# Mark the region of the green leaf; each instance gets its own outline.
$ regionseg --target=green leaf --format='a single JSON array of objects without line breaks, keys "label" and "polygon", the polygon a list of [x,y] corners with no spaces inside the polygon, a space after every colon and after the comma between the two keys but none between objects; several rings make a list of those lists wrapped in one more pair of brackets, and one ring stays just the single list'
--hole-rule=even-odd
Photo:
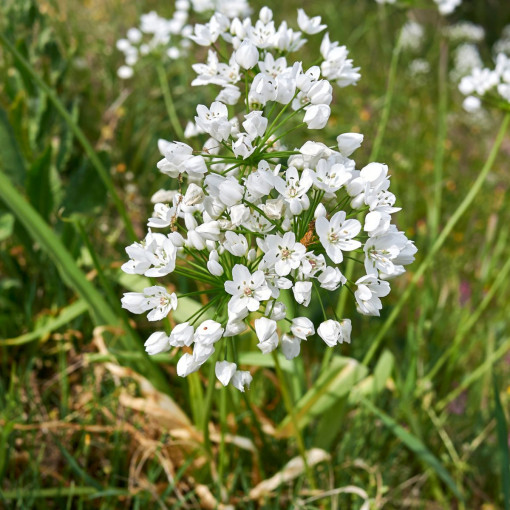
[{"label": "green leaf", "polygon": [[[87,304],[96,325],[107,325],[119,327],[119,319],[102,295],[86,277],[76,264],[73,258],[55,233],[43,220],[37,212],[20,194],[10,182],[6,175],[0,172],[0,197],[25,227],[31,236],[50,257],[59,271],[63,279]],[[138,361],[128,361],[126,364],[143,375],[152,382],[156,388],[167,393],[172,391],[165,376],[162,372],[147,356]],[[125,350],[137,352],[144,352],[140,339],[128,331],[119,337],[118,341]]]},{"label": "green leaf", "polygon": [[107,195],[106,189],[102,181],[96,173],[92,171],[88,163],[84,162],[80,167],[73,171],[70,179],[66,187],[65,196],[62,203],[63,211],[64,216],[70,216],[75,213],[80,213],[86,216],[91,216],[97,214],[99,210],[104,209],[106,203]]},{"label": "green leaf", "polygon": [[0,171],[2,171],[12,179],[16,184],[22,184],[25,179],[25,163],[23,158],[12,128],[9,122],[6,112],[0,106]]},{"label": "green leaf", "polygon": [[384,390],[393,370],[394,364],[394,356],[389,350],[384,350],[377,363],[373,373],[358,383],[352,390],[349,395],[349,404],[353,405],[359,402],[362,397],[375,396]]},{"label": "green leaf", "polygon": [[52,156],[51,146],[49,144],[46,149],[40,157],[36,159],[29,169],[26,182],[26,193],[31,203],[46,222],[48,220],[53,207],[53,198],[51,193],[50,176],[50,172]]},{"label": "green leaf", "polygon": [[0,242],[8,238],[12,235],[13,230],[15,221],[15,219],[13,215],[7,212],[0,212]]},{"label": "green leaf", "polygon": [[441,478],[450,489],[460,500],[464,500],[462,494],[450,474],[434,455],[423,443],[420,439],[413,435],[401,426],[392,418],[383,411],[377,407],[368,400],[361,398],[361,402],[365,407],[379,418],[390,431],[412,451],[419,457],[422,462],[432,468],[437,475]]},{"label": "green leaf", "polygon": [[[309,391],[299,400],[295,406],[295,412],[297,421],[300,428],[304,427],[313,419],[319,416],[338,402],[338,400],[346,396],[353,386],[361,380],[367,373],[368,369],[357,361],[351,358],[336,356],[332,361],[326,371],[322,373]],[[293,432],[292,418],[288,415],[282,422],[277,431],[277,436],[284,437],[290,436]]]},{"label": "green leaf", "polygon": [[88,306],[86,302],[82,300],[78,300],[62,310],[58,316],[46,321],[44,324],[32,331],[18,337],[4,340],[0,340],[0,346],[19,345],[27,343],[36,339],[44,337],[53,331],[65,325],[88,310]]},{"label": "green leaf", "polygon": [[501,482],[503,495],[504,507],[505,510],[510,510],[510,455],[508,441],[508,428],[503,408],[501,404],[496,376],[493,373],[493,384],[495,404],[494,412],[496,420],[499,451],[501,456]]}]

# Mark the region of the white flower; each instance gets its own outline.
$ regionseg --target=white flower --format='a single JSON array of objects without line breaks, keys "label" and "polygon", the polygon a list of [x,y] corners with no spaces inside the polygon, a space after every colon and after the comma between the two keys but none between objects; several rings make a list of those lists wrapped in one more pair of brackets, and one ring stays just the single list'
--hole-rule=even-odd
[{"label": "white flower", "polygon": [[241,234],[237,234],[231,231],[227,231],[225,234],[225,240],[223,244],[224,248],[229,252],[237,257],[241,257],[246,255],[248,250],[248,243],[245,236]]},{"label": "white flower", "polygon": [[193,343],[194,337],[194,328],[188,322],[184,322],[177,325],[172,329],[169,339],[170,346],[179,347],[189,346]]},{"label": "white flower", "polygon": [[351,239],[360,233],[361,225],[357,219],[346,219],[346,215],[345,211],[339,211],[333,215],[330,221],[323,217],[319,217],[316,221],[315,228],[321,243],[332,261],[338,264],[343,261],[343,251],[351,251],[361,247],[361,242]]},{"label": "white flower", "polygon": [[236,157],[241,157],[244,159],[248,158],[255,150],[256,147],[252,146],[253,138],[249,134],[245,133],[240,133],[237,137],[236,141],[232,142],[232,151]]},{"label": "white flower", "polygon": [[351,155],[356,149],[360,147],[362,143],[364,138],[362,134],[354,133],[346,133],[340,134],[337,138],[337,142],[339,150],[341,154],[347,157]]},{"label": "white flower", "polygon": [[117,73],[118,77],[122,79],[128,79],[132,77],[134,73],[133,68],[129,66],[125,65],[122,66],[121,65],[117,71]]},{"label": "white flower", "polygon": [[312,282],[299,281],[294,284],[293,291],[294,297],[297,303],[304,306],[308,306],[311,298]]},{"label": "white flower", "polygon": [[333,163],[322,158],[318,163],[315,172],[312,172],[312,176],[314,184],[317,188],[329,193],[334,193],[351,180],[352,176],[351,172],[342,164],[338,163]]},{"label": "white flower", "polygon": [[223,386],[227,386],[236,372],[237,366],[235,363],[231,363],[227,361],[220,362],[216,362],[215,367],[215,374],[217,378]]},{"label": "white flower", "polygon": [[303,120],[307,125],[309,129],[321,129],[325,127],[328,121],[330,116],[331,110],[329,106],[325,104],[315,104],[308,107],[305,114]]},{"label": "white flower", "polygon": [[321,287],[327,290],[331,291],[335,291],[341,284],[345,284],[347,280],[342,274],[338,268],[327,267],[321,274],[318,278]]},{"label": "white flower", "polygon": [[290,165],[285,174],[285,182],[281,177],[277,177],[275,181],[275,187],[289,205],[292,213],[296,215],[299,214],[308,207],[309,203],[308,198],[306,194],[310,188],[313,182],[310,171],[311,170],[305,169],[300,177],[296,168]]},{"label": "white flower", "polygon": [[122,265],[122,270],[129,274],[142,274],[149,277],[164,276],[174,271],[177,252],[177,248],[168,237],[162,234],[156,234],[149,232],[142,244],[138,243],[134,243],[126,248],[126,252],[130,256],[130,260]]},{"label": "white flower", "polygon": [[142,313],[148,310],[151,310],[147,317],[149,321],[155,321],[160,320],[167,316],[170,311],[177,309],[177,297],[175,293],[169,294],[164,287],[157,286],[153,286],[144,289],[143,293],[131,292],[125,294],[121,301],[123,307],[133,313]]},{"label": "white flower", "polygon": [[295,240],[295,236],[294,232],[288,232],[284,234],[283,238],[278,235],[269,235],[266,239],[266,243],[268,250],[264,258],[269,265],[274,265],[276,274],[280,276],[286,276],[294,269],[298,268],[306,251],[306,247]]},{"label": "white flower", "polygon": [[409,246],[412,252],[406,262],[410,263],[415,260],[413,254],[417,251],[413,244],[409,242],[405,235],[401,232],[397,232],[392,230],[381,236],[371,237],[366,243],[364,248],[365,254],[365,269],[368,274],[377,276],[379,272],[389,276],[393,276],[404,272],[403,264],[399,264],[399,256],[403,250]]},{"label": "white flower", "polygon": [[185,377],[192,373],[196,371],[200,368],[201,364],[197,362],[194,358],[192,354],[186,353],[181,356],[178,362],[176,367],[177,375],[181,377]]},{"label": "white flower", "polygon": [[251,111],[249,114],[245,115],[245,120],[242,124],[244,128],[248,134],[253,139],[264,134],[266,130],[268,122],[267,118],[263,117],[263,111]]},{"label": "white flower", "polygon": [[321,18],[322,17],[318,16],[311,18],[308,17],[303,9],[298,9],[298,16],[297,21],[300,29],[307,34],[317,34],[323,30],[328,26],[324,25],[321,25]]},{"label": "white flower", "polygon": [[292,320],[291,331],[295,337],[304,340],[309,336],[315,334],[315,329],[313,324],[311,320],[305,317],[297,317]]},{"label": "white flower", "polygon": [[434,0],[438,7],[440,14],[444,15],[448,15],[452,13],[462,2],[462,0]]},{"label": "white flower", "polygon": [[150,355],[153,355],[169,351],[171,347],[169,341],[169,337],[163,332],[156,332],[151,334],[144,344],[146,352]]},{"label": "white flower", "polygon": [[267,354],[273,351],[278,345],[279,338],[276,330],[277,326],[276,321],[269,319],[265,317],[260,318],[255,320],[254,324],[256,333],[260,343],[256,346],[265,354]]},{"label": "white flower", "polygon": [[350,337],[352,328],[350,319],[345,319],[340,322],[331,319],[322,322],[317,331],[318,334],[328,346],[332,347],[343,342],[350,343]]},{"label": "white flower", "polygon": [[224,286],[227,293],[233,296],[230,300],[228,306],[234,313],[239,313],[246,309],[250,311],[254,311],[258,310],[261,301],[268,300],[271,296],[271,292],[265,281],[264,273],[259,270],[251,274],[245,265],[236,264],[232,271],[233,280],[225,282]]},{"label": "white flower", "polygon": [[254,67],[258,62],[259,58],[259,53],[257,47],[249,39],[245,39],[238,48],[235,53],[235,59],[237,63],[241,68],[246,69],[250,69]]},{"label": "white flower", "polygon": [[365,315],[370,315],[379,316],[382,305],[380,298],[389,294],[390,290],[390,286],[388,282],[379,280],[376,276],[370,275],[365,275],[356,281],[357,289],[355,292],[355,297],[359,312]]},{"label": "white flower", "polygon": [[193,149],[187,144],[180,142],[171,142],[161,139],[158,142],[158,146],[160,153],[165,157],[157,163],[157,168],[163,173],[171,177],[176,177],[185,171],[185,165],[188,160],[193,157]]},{"label": "white flower", "polygon": [[197,105],[197,113],[199,115],[195,117],[196,124],[212,137],[220,142],[225,140],[229,137],[232,127],[228,119],[228,111],[226,105],[220,102],[216,101],[211,104],[210,109],[203,105]]},{"label": "white flower", "polygon": [[251,383],[253,379],[249,371],[236,371],[234,375],[231,380],[233,386],[239,390],[239,391],[243,392],[245,391],[245,387],[249,389]]},{"label": "white flower", "polygon": [[274,101],[277,96],[277,90],[276,79],[263,73],[259,73],[254,79],[251,85],[248,98],[250,105],[257,105],[264,106],[269,101]]},{"label": "white flower", "polygon": [[210,346],[216,342],[222,337],[224,329],[221,324],[213,320],[209,319],[203,322],[198,326],[195,332],[194,339],[195,343],[201,344],[206,346]]},{"label": "white flower", "polygon": [[281,341],[281,349],[284,356],[287,360],[291,360],[298,356],[300,352],[300,346],[301,340],[295,336],[284,334]]}]

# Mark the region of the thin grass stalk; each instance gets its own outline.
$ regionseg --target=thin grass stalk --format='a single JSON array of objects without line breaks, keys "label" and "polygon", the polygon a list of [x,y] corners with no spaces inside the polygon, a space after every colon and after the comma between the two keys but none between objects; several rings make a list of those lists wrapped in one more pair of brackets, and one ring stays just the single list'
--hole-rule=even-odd
[{"label": "thin grass stalk", "polygon": [[184,139],[184,132],[180,123],[175,107],[175,105],[168,82],[167,76],[163,65],[159,64],[156,68],[160,85],[162,91],[167,112],[173,129],[177,137],[182,140]]},{"label": "thin grass stalk", "polygon": [[500,148],[509,124],[510,118],[510,113],[506,113],[502,122],[498,133],[488,157],[481,171],[471,187],[469,191],[457,208],[439,235],[429,252],[408,284],[406,289],[400,298],[390,314],[380,329],[363,360],[363,364],[368,364],[372,359],[385,335],[393,323],[399,315],[402,308],[411,295],[414,288],[420,279],[432,263],[436,254],[445,242],[452,230],[459,220],[467,210],[480,190],[487,177],[487,176],[493,165]]},{"label": "thin grass stalk", "polygon": [[311,488],[315,490],[317,486],[313,472],[308,463],[304,441],[301,433],[295,412],[294,405],[291,398],[289,389],[279,361],[278,356],[274,350],[272,354],[274,360],[277,376],[280,383],[280,387],[285,407],[288,414],[290,415],[293,426],[294,436],[301,456],[304,464],[305,473]]},{"label": "thin grass stalk", "polygon": [[39,76],[32,66],[17,50],[10,42],[5,35],[0,30],[0,42],[5,49],[13,55],[13,56],[44,92],[48,97],[67,124],[82,146],[92,165],[95,169],[106,187],[122,220],[126,230],[127,234],[131,241],[136,241],[137,238],[123,202],[118,195],[108,171],[103,164],[90,143],[84,133],[67,110],[52,88],[45,83],[43,79]]},{"label": "thin grass stalk", "polygon": [[446,37],[441,36],[439,65],[438,76],[438,116],[437,135],[434,162],[434,194],[433,207],[429,214],[430,232],[430,239],[433,240],[437,238],[441,215],[442,201],[443,177],[445,146],[447,131],[448,82],[448,45]]},{"label": "thin grass stalk", "polygon": [[441,356],[434,366],[425,377],[425,379],[432,380],[452,354],[457,351],[458,347],[472,327],[477,323],[481,315],[485,310],[493,298],[496,293],[502,286],[505,282],[510,272],[510,257],[498,274],[498,275],[481,302],[474,312],[470,315],[468,319],[460,324],[456,334],[452,343],[445,353]]},{"label": "thin grass stalk", "polygon": [[499,348],[486,358],[485,362],[467,375],[461,382],[461,383],[436,405],[438,412],[443,412],[448,404],[458,397],[461,394],[472,384],[489,371],[493,369],[494,364],[498,361],[510,351],[510,338],[507,338]]},{"label": "thin grass stalk", "polygon": [[399,59],[401,52],[401,35],[399,34],[397,41],[392,53],[388,81],[382,113],[380,122],[379,123],[375,139],[370,156],[370,161],[374,161],[378,158],[380,150],[385,134],[391,108],[395,87]]}]

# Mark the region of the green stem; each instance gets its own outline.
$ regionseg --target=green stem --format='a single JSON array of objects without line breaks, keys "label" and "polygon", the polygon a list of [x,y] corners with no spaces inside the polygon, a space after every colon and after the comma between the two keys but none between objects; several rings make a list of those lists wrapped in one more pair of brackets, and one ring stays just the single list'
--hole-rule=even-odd
[{"label": "green stem", "polygon": [[498,133],[489,155],[480,173],[461,203],[450,218],[429,252],[422,262],[402,295],[383,325],[380,329],[364,359],[363,364],[367,364],[371,361],[381,342],[390,327],[398,316],[402,308],[409,298],[415,286],[434,260],[434,257],[446,240],[456,224],[469,207],[477,195],[493,165],[503,140],[510,121],[510,113],[506,113],[502,122]]},{"label": "green stem", "polygon": [[399,34],[397,42],[393,50],[389,73],[388,82],[383,109],[375,140],[372,149],[370,157],[370,161],[373,161],[377,159],[379,155],[380,149],[385,133],[389,118],[396,80],[397,69],[399,58],[401,51],[401,38]]},{"label": "green stem", "polygon": [[[217,347],[215,352],[211,358],[211,363],[204,405],[203,423],[202,423],[204,439],[204,448],[212,462],[213,455],[209,432],[209,422],[212,408],[213,396],[215,385],[215,369],[216,361],[218,361],[221,350]],[[211,470],[212,477],[214,478],[214,473],[212,469]]]},{"label": "green stem", "polygon": [[127,234],[131,241],[137,240],[131,221],[128,215],[124,204],[116,192],[113,182],[108,171],[103,164],[90,143],[84,133],[67,110],[54,91],[36,72],[31,65],[17,50],[9,41],[5,35],[0,30],[0,42],[6,50],[10,52],[19,63],[23,69],[27,72],[48,97],[67,124],[82,146],[92,165],[95,169],[106,187],[123,221]]},{"label": "green stem", "polygon": [[438,120],[436,146],[434,162],[434,193],[433,208],[430,214],[430,240],[436,239],[438,232],[441,214],[442,192],[442,185],[444,161],[446,134],[447,136],[447,118],[448,84],[447,76],[448,68],[448,47],[446,38],[442,38],[441,42],[438,81],[439,85],[438,114]]},{"label": "green stem", "polygon": [[289,389],[278,358],[276,351],[272,351],[272,355],[274,360],[277,376],[280,383],[280,387],[283,399],[287,412],[290,416],[293,425],[294,435],[299,451],[303,461],[306,475],[311,488],[315,490],[317,487],[313,472],[310,467],[307,460],[305,444],[298,424],[294,406],[291,398]]},{"label": "green stem", "polygon": [[180,139],[184,139],[184,133],[177,114],[174,103],[171,93],[166,73],[164,68],[160,63],[156,68],[160,85],[163,95],[168,116],[169,116],[172,127],[176,136]]},{"label": "green stem", "polygon": [[486,294],[478,307],[470,316],[466,321],[460,324],[453,341],[448,348],[439,359],[434,366],[426,376],[425,379],[432,380],[445,363],[449,358],[453,352],[458,352],[458,347],[468,332],[478,321],[484,310],[485,310],[500,287],[505,283],[510,271],[510,257],[503,267],[498,273],[497,277]]}]

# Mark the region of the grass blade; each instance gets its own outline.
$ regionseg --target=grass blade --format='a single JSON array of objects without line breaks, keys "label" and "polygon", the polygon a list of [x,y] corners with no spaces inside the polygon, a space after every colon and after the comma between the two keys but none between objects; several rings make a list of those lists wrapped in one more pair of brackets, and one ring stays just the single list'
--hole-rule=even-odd
[{"label": "grass blade", "polygon": [[360,401],[366,408],[374,414],[390,429],[392,433],[420,458],[420,460],[434,470],[434,471],[460,500],[464,499],[460,491],[455,482],[449,473],[440,462],[433,454],[423,443],[420,439],[413,435],[401,426],[392,418],[374,405],[368,400],[362,398]]},{"label": "grass blade", "polygon": [[84,133],[62,103],[53,89],[47,85],[41,77],[36,72],[28,61],[23,56],[11,43],[4,34],[0,30],[0,42],[5,49],[17,60],[20,65],[46,94],[55,107],[58,112],[63,118],[79,141],[92,164],[104,183],[123,221],[124,225],[129,237],[133,241],[137,239],[131,222],[129,218],[123,202],[117,194],[109,173],[97,155]]},{"label": "grass blade", "polygon": [[[14,187],[6,176],[0,171],[0,199],[6,204],[25,227],[31,236],[49,256],[56,266],[65,282],[85,301],[97,325],[119,325],[119,319],[98,290],[87,279],[56,234],[42,219],[35,209],[30,205]],[[157,388],[167,393],[171,391],[169,385],[161,370],[146,357],[143,357],[139,362],[132,362],[130,366],[148,378]],[[121,335],[120,342],[125,350],[143,352],[142,344],[130,334]]]},{"label": "grass blade", "polygon": [[62,309],[58,316],[49,320],[43,325],[32,331],[14,338],[4,340],[0,340],[0,346],[5,346],[22,345],[47,335],[57,329],[65,325],[88,310],[88,304],[83,300],[79,300]]},{"label": "grass blade", "polygon": [[[354,385],[358,383],[362,378],[366,376],[368,369],[352,358],[339,357],[334,358],[327,370],[321,374],[314,385],[295,405],[295,417],[300,428],[305,427],[311,420],[320,415],[336,403],[341,398],[346,396]],[[281,423],[277,432],[278,436],[285,437],[292,433],[292,424],[291,417],[287,416]]]},{"label": "grass blade", "polygon": [[497,428],[498,444],[501,457],[501,481],[504,505],[504,510],[510,510],[510,455],[508,441],[508,428],[505,416],[499,395],[498,385],[497,382],[496,377],[493,373],[493,382],[495,405],[494,413],[496,418]]}]

